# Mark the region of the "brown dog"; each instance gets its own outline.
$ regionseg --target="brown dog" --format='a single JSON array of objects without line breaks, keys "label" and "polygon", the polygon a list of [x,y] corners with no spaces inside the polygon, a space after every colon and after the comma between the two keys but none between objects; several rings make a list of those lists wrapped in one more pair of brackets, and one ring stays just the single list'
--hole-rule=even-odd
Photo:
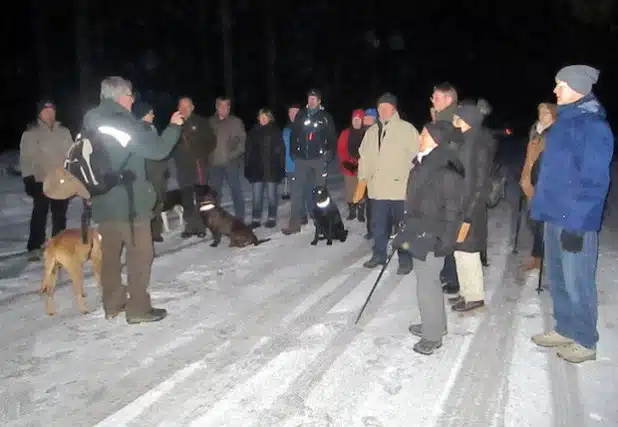
[{"label": "brown dog", "polygon": [[101,237],[95,228],[90,228],[88,232],[87,244],[83,242],[81,229],[66,229],[50,239],[44,252],[44,272],[40,292],[47,294],[46,305],[46,313],[53,316],[56,312],[53,299],[57,278],[57,271],[59,266],[64,267],[68,272],[72,281],[72,290],[75,297],[79,311],[84,314],[88,312],[84,299],[86,295],[84,291],[84,277],[83,266],[88,259],[92,259],[93,272],[100,289],[101,287],[100,273],[101,265]]},{"label": "brown dog", "polygon": [[210,246],[215,247],[220,245],[222,234],[230,238],[230,247],[244,247],[252,244],[256,246],[272,239],[269,238],[265,239],[258,239],[249,226],[217,205],[216,198],[209,194],[205,194],[202,198],[199,208],[205,227],[212,232],[214,239]]}]

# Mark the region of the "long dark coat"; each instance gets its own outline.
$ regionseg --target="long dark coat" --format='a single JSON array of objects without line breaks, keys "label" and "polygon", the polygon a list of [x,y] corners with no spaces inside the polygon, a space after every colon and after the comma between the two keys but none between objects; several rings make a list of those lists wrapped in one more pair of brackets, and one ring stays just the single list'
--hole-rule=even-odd
[{"label": "long dark coat", "polygon": [[286,152],[281,130],[272,122],[264,126],[258,124],[248,133],[245,154],[245,166],[244,171],[246,179],[251,183],[260,182],[271,182],[278,183],[282,181],[285,176],[285,154]]},{"label": "long dark coat", "polygon": [[487,224],[488,218],[486,201],[489,193],[490,175],[496,143],[488,130],[482,129],[471,129],[463,134],[463,141],[459,149],[459,158],[464,167],[465,175],[463,213],[463,221],[471,224],[466,241],[456,244],[455,250],[472,253],[483,251],[487,248],[488,229]]}]

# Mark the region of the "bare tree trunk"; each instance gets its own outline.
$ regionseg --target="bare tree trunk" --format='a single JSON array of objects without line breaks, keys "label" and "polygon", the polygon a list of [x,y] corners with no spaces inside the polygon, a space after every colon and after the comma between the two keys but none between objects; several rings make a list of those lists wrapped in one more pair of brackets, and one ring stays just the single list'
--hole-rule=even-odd
[{"label": "bare tree trunk", "polygon": [[229,5],[229,0],[221,0],[220,5],[220,15],[222,36],[224,81],[225,91],[227,96],[233,99],[234,95],[233,56],[231,26],[231,19]]},{"label": "bare tree trunk", "polygon": [[90,59],[90,41],[88,37],[88,24],[89,0],[75,0],[75,29],[76,51],[76,65],[78,74],[79,88],[79,109],[82,114],[88,106],[89,96],[88,98],[89,86],[91,80]]},{"label": "bare tree trunk", "polygon": [[267,66],[268,74],[268,100],[270,108],[276,109],[277,103],[277,96],[278,92],[277,87],[277,50],[276,45],[275,10],[272,6],[272,0],[262,0],[265,8],[264,13],[264,17],[265,33],[267,34],[268,52],[268,62]]},{"label": "bare tree trunk", "polygon": [[33,2],[34,9],[32,12],[34,18],[33,22],[34,26],[34,34],[36,35],[35,44],[35,48],[37,61],[39,90],[40,92],[39,97],[48,97],[52,95],[53,85],[53,77],[51,73],[48,49],[49,45],[47,42],[49,37],[47,13],[47,8],[41,0]]}]

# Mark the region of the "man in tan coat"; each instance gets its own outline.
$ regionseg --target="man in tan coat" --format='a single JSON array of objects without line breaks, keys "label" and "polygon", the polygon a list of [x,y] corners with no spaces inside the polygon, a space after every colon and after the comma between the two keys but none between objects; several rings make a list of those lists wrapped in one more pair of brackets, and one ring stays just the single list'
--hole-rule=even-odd
[{"label": "man in tan coat", "polygon": [[22,135],[20,146],[20,165],[26,194],[32,198],[33,206],[30,223],[30,233],[27,248],[29,252],[29,260],[34,261],[40,259],[41,249],[46,240],[46,234],[47,216],[50,209],[52,217],[52,237],[66,228],[66,214],[69,200],[57,200],[49,199],[43,192],[43,183],[46,176],[58,168],[62,168],[67,154],[73,142],[72,137],[68,129],[56,121],[56,106],[51,100],[44,100],[37,104],[38,119],[29,125]]},{"label": "man in tan coat", "polygon": [[[413,161],[419,150],[419,133],[413,125],[401,119],[397,110],[397,98],[388,92],[378,99],[379,120],[367,130],[359,149],[360,157],[358,171],[359,186],[366,186],[371,205],[372,215],[371,227],[374,240],[373,255],[363,266],[372,268],[385,264],[387,257],[387,249],[390,233],[389,226],[391,222],[398,225],[403,220],[408,177]],[[403,275],[410,273],[413,267],[411,254],[401,249],[398,253],[399,259],[399,268],[397,273]]]}]

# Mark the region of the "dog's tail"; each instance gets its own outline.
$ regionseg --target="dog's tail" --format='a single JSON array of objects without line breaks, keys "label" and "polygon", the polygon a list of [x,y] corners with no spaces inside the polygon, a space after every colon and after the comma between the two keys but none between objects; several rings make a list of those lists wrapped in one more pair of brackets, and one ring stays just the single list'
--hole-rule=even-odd
[{"label": "dog's tail", "polygon": [[57,261],[52,247],[48,246],[44,252],[44,265],[43,276],[41,284],[40,293],[53,294],[55,288],[57,277]]},{"label": "dog's tail", "polygon": [[257,239],[254,243],[255,246],[257,246],[263,243],[267,242],[271,240],[271,238],[267,238],[265,239]]}]

